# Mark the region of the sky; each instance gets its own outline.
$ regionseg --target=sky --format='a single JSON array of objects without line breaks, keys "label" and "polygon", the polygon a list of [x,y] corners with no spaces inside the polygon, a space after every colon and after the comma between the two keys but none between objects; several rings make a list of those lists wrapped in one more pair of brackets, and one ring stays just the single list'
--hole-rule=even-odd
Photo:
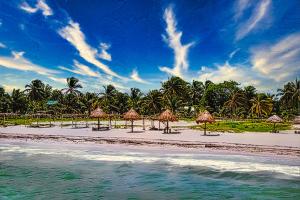
[{"label": "sky", "polygon": [[161,82],[166,80],[173,75],[178,76],[189,82],[193,80],[205,81],[210,80],[217,83],[227,80],[233,80],[239,82],[241,86],[254,85],[259,91],[274,92],[288,81],[294,80],[300,76],[300,0],[294,0],[217,0],[213,1],[201,0],[142,0],[84,0],[14,0],[8,1],[0,0],[0,85],[10,92],[13,88],[22,88],[33,79],[39,79],[56,88],[64,88],[66,84],[66,78],[73,76],[79,79],[83,86],[83,90],[95,92],[101,90],[103,85],[113,84],[116,88],[122,91],[127,91],[132,87],[137,87],[146,92],[161,86]]}]

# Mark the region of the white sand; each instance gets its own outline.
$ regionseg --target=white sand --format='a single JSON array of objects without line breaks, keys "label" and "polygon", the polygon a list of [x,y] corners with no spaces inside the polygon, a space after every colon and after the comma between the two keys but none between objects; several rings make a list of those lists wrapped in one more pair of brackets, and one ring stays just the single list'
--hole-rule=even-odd
[{"label": "white sand", "polygon": [[[0,133],[11,134],[20,134],[49,135],[68,136],[91,137],[108,138],[133,139],[137,139],[145,141],[157,141],[162,140],[166,141],[187,142],[197,142],[220,143],[229,143],[244,144],[257,145],[272,146],[289,147],[300,148],[300,135],[298,134],[291,133],[291,131],[287,131],[282,133],[277,134],[271,133],[220,133],[219,132],[220,136],[203,136],[203,131],[198,131],[189,129],[179,130],[181,132],[178,134],[162,134],[162,131],[153,131],[147,130],[143,131],[141,127],[134,127],[134,133],[129,133],[130,127],[127,129],[114,129],[107,131],[92,131],[91,128],[74,129],[70,127],[66,127],[62,128],[58,126],[50,128],[30,128],[23,126],[13,126],[9,127],[0,127]],[[187,125],[182,122],[171,124],[178,126],[182,124]]]}]

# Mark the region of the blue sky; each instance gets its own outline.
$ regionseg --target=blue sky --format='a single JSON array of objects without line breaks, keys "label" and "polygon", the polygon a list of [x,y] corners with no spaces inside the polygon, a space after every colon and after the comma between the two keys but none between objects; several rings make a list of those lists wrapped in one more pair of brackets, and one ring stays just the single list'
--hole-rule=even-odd
[{"label": "blue sky", "polygon": [[300,73],[300,1],[296,0],[254,0],[238,0],[234,1],[224,0],[207,1],[203,0],[178,1],[136,0],[103,0],[99,1],[63,0],[15,0],[11,1],[0,1],[0,84],[9,91],[13,88],[22,88],[33,79],[40,79],[56,88],[64,88],[66,77],[74,76],[80,79],[86,91],[98,91],[102,89],[102,85],[113,84],[119,89],[125,91],[132,87],[138,87],[145,91],[160,87],[160,83],[173,75],[179,76],[188,81],[195,80],[221,82],[225,80],[234,80],[244,85],[255,85],[259,90],[273,92],[284,83],[295,79]]}]

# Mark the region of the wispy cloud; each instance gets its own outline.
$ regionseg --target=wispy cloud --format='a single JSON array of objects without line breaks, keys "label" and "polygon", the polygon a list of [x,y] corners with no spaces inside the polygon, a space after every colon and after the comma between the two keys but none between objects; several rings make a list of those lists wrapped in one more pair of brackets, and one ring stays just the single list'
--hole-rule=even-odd
[{"label": "wispy cloud", "polygon": [[49,76],[46,78],[48,78],[54,81],[62,84],[66,84],[67,83],[66,78],[60,78],[53,76]]},{"label": "wispy cloud", "polygon": [[[249,19],[245,22],[240,25],[237,31],[236,36],[236,40],[239,40],[243,38],[253,30],[256,28],[260,21],[261,22],[267,15],[268,11],[271,4],[271,0],[262,0],[254,9]],[[245,1],[241,1],[243,2],[245,2],[241,4],[243,5],[250,2]],[[242,6],[243,10],[245,9],[245,6]],[[238,14],[240,12],[239,10]]]},{"label": "wispy cloud", "polygon": [[45,0],[38,0],[35,6],[34,7],[30,6],[27,2],[23,2],[20,6],[20,10],[21,9],[29,13],[36,13],[38,11],[42,11],[42,14],[45,16],[49,16],[53,15],[53,12],[51,8],[46,4]]},{"label": "wispy cloud", "polygon": [[250,0],[238,0],[237,2],[236,0],[235,7],[235,12],[234,19],[237,20],[242,16],[244,12],[250,5]]},{"label": "wispy cloud", "polygon": [[97,58],[98,53],[97,49],[94,48],[89,45],[86,41],[85,36],[81,30],[79,24],[70,20],[68,25],[59,30],[58,31],[59,35],[65,39],[77,49],[81,57],[88,62],[96,66],[102,70],[107,74],[118,78],[124,79],[124,78],[113,71],[106,65],[100,62]]},{"label": "wispy cloud", "polygon": [[6,48],[6,45],[0,42],[0,48]]},{"label": "wispy cloud", "polygon": [[101,59],[105,60],[110,61],[112,60],[111,56],[112,55],[107,52],[107,51],[110,47],[110,45],[106,43],[100,43],[99,47],[100,51],[100,53],[98,53],[98,57]]},{"label": "wispy cloud", "polygon": [[0,56],[0,66],[7,68],[15,69],[25,71],[31,71],[39,74],[46,75],[59,73],[58,71],[49,69],[47,68],[33,63],[29,60],[23,57],[24,53],[25,52],[17,52],[13,51],[12,54],[12,56]]},{"label": "wispy cloud", "polygon": [[137,70],[135,69],[134,69],[131,74],[130,76],[132,80],[133,80],[140,83],[149,84],[149,82],[144,80],[141,78],[140,77]]},{"label": "wispy cloud", "polygon": [[85,76],[97,77],[101,75],[100,74],[94,71],[87,66],[78,62],[77,60],[74,60],[74,64],[73,69],[70,69],[62,66],[58,67],[63,70],[71,72],[77,74]]},{"label": "wispy cloud", "polygon": [[296,33],[285,37],[272,45],[262,45],[252,48],[250,59],[250,66],[246,66],[241,64],[230,64],[228,60],[222,65],[216,65],[215,68],[203,67],[199,72],[199,79],[203,81],[208,80],[216,82],[220,82],[228,80],[233,80],[241,83],[244,85],[253,85],[262,90],[266,90],[275,89],[281,86],[285,82],[295,79],[300,73],[300,33]]},{"label": "wispy cloud", "polygon": [[166,23],[167,27],[166,28],[166,35],[163,35],[163,39],[174,52],[174,64],[173,68],[165,67],[161,67],[158,69],[167,73],[181,77],[184,77],[184,72],[187,71],[187,70],[189,66],[187,58],[188,51],[190,47],[195,43],[192,42],[184,45],[181,41],[182,33],[182,32],[177,30],[177,22],[171,6],[169,6],[169,7],[165,9],[164,15],[164,19]]},{"label": "wispy cloud", "polygon": [[252,49],[251,62],[253,66],[253,69],[262,74],[269,77],[276,81],[282,81],[290,79],[300,74],[300,33],[296,33],[285,37],[274,44],[270,45],[260,46]]}]

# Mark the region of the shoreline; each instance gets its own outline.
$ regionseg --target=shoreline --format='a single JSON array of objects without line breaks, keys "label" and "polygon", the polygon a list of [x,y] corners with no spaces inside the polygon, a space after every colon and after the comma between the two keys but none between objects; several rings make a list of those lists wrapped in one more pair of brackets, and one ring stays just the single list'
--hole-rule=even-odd
[{"label": "shoreline", "polygon": [[40,144],[38,143],[48,144],[71,145],[69,144],[80,145],[92,145],[93,147],[97,147],[105,145],[105,147],[114,149],[121,148],[132,148],[136,150],[151,150],[162,149],[166,152],[175,151],[185,151],[197,153],[198,152],[205,152],[214,154],[218,153],[231,154],[235,154],[265,156],[270,156],[294,158],[300,158],[300,148],[296,147],[280,146],[255,145],[251,144],[229,143],[224,142],[220,143],[214,142],[195,142],[185,141],[167,140],[161,139],[157,140],[153,139],[152,140],[146,139],[119,137],[102,137],[80,136],[47,135],[4,133],[0,133],[0,138],[2,141],[13,142],[22,142]]}]

